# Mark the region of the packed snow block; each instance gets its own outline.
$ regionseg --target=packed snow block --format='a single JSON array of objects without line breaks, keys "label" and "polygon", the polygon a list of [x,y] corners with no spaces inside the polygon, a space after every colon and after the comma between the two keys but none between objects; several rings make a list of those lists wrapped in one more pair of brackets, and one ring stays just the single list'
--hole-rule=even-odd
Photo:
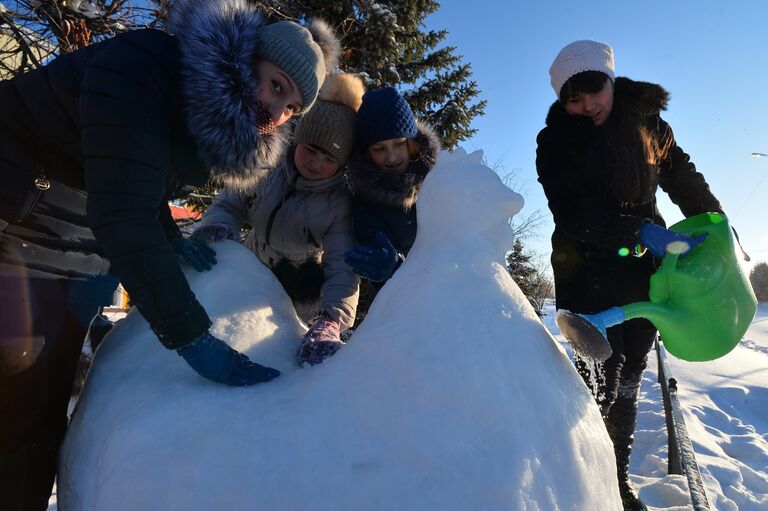
[{"label": "packed snow block", "polygon": [[481,152],[466,155],[462,150],[443,154],[424,184],[418,204],[419,235],[406,261],[380,292],[366,318],[347,345],[322,365],[301,369],[293,362],[300,335],[305,331],[276,279],[250,252],[231,241],[214,245],[220,262],[210,273],[188,273],[193,289],[214,320],[213,332],[253,359],[281,370],[284,374],[268,383],[246,388],[230,388],[208,382],[189,369],[181,358],[161,346],[140,316],[134,312],[111,331],[98,351],[61,454],[59,502],[68,511],[159,509],[384,510],[548,510],[621,509],[612,448],[597,407],[559,345],[553,339],[504,268],[504,251],[513,245],[507,220],[523,206],[522,198],[504,186],[496,174],[481,164]]}]

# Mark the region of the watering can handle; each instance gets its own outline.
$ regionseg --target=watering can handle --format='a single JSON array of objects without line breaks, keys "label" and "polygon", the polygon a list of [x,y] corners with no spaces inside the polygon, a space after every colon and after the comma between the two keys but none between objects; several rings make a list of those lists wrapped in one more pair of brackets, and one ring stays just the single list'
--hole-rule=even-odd
[{"label": "watering can handle", "polygon": [[[670,297],[670,279],[673,273],[675,273],[679,254],[667,253],[663,259],[661,265],[652,278],[655,283],[654,293],[656,297],[655,302],[666,302]],[[635,316],[627,316],[631,318]]]},{"label": "watering can handle", "polygon": [[680,255],[676,253],[668,253],[662,260],[661,270],[668,273],[675,271],[678,259],[679,259]]},{"label": "watering can handle", "polygon": [[740,240],[737,232],[733,226],[731,226],[731,229],[733,233],[738,246],[741,251],[743,258],[744,261],[749,262],[751,261],[751,257],[747,254],[740,242]]}]

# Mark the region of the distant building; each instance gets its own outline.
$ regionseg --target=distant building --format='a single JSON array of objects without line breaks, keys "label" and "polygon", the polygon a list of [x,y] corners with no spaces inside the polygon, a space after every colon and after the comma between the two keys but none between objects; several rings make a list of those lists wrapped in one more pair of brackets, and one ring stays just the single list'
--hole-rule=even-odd
[{"label": "distant building", "polygon": [[[21,54],[18,48],[17,38],[12,29],[0,21],[0,79],[7,79],[12,77],[12,71],[17,69],[21,64]],[[49,41],[40,39],[37,34],[25,27],[17,27],[17,30],[23,34],[35,57],[39,62],[43,62],[56,52],[56,46]],[[0,2],[0,15],[7,13],[8,9]]]}]

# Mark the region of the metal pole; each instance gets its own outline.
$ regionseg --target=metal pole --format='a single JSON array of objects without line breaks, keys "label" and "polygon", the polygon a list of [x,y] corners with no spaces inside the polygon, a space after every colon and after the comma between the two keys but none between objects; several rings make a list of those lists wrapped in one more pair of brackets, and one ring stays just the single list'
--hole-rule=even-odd
[{"label": "metal pole", "polygon": [[676,436],[676,432],[672,418],[670,398],[670,385],[676,388],[677,381],[673,378],[668,380],[666,374],[661,352],[661,344],[657,336],[655,344],[657,354],[658,370],[658,381],[661,387],[664,407],[665,412],[666,428],[668,436],[668,474],[679,475],[683,473],[679,458],[678,443]]},{"label": "metal pole", "polygon": [[688,481],[692,504],[695,511],[709,511],[709,506],[704,486],[687,430],[682,411],[677,395],[677,381],[672,376],[666,360],[666,352],[657,338],[656,347],[659,369],[659,379],[662,389],[669,442],[669,466],[668,473],[673,474],[685,474]]}]

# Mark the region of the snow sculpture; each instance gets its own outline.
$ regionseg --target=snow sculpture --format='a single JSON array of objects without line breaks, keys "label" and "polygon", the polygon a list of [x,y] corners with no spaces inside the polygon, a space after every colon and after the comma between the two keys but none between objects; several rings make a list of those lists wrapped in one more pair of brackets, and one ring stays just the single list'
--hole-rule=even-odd
[{"label": "snow sculpture", "polygon": [[248,250],[230,241],[215,245],[220,263],[210,273],[189,273],[191,285],[214,320],[214,333],[254,359],[284,372],[278,380],[248,388],[226,388],[199,378],[175,353],[164,350],[136,312],[117,325],[100,346],[62,451],[59,504],[67,510],[210,509],[334,510],[540,510],[620,509],[612,448],[592,397],[502,265],[504,250],[513,244],[507,219],[521,209],[523,201],[480,162],[482,153],[442,152],[437,166],[427,178],[418,203],[419,235],[407,260],[381,291],[366,319],[345,348],[321,365],[299,370],[292,361],[303,328],[279,284]]}]

